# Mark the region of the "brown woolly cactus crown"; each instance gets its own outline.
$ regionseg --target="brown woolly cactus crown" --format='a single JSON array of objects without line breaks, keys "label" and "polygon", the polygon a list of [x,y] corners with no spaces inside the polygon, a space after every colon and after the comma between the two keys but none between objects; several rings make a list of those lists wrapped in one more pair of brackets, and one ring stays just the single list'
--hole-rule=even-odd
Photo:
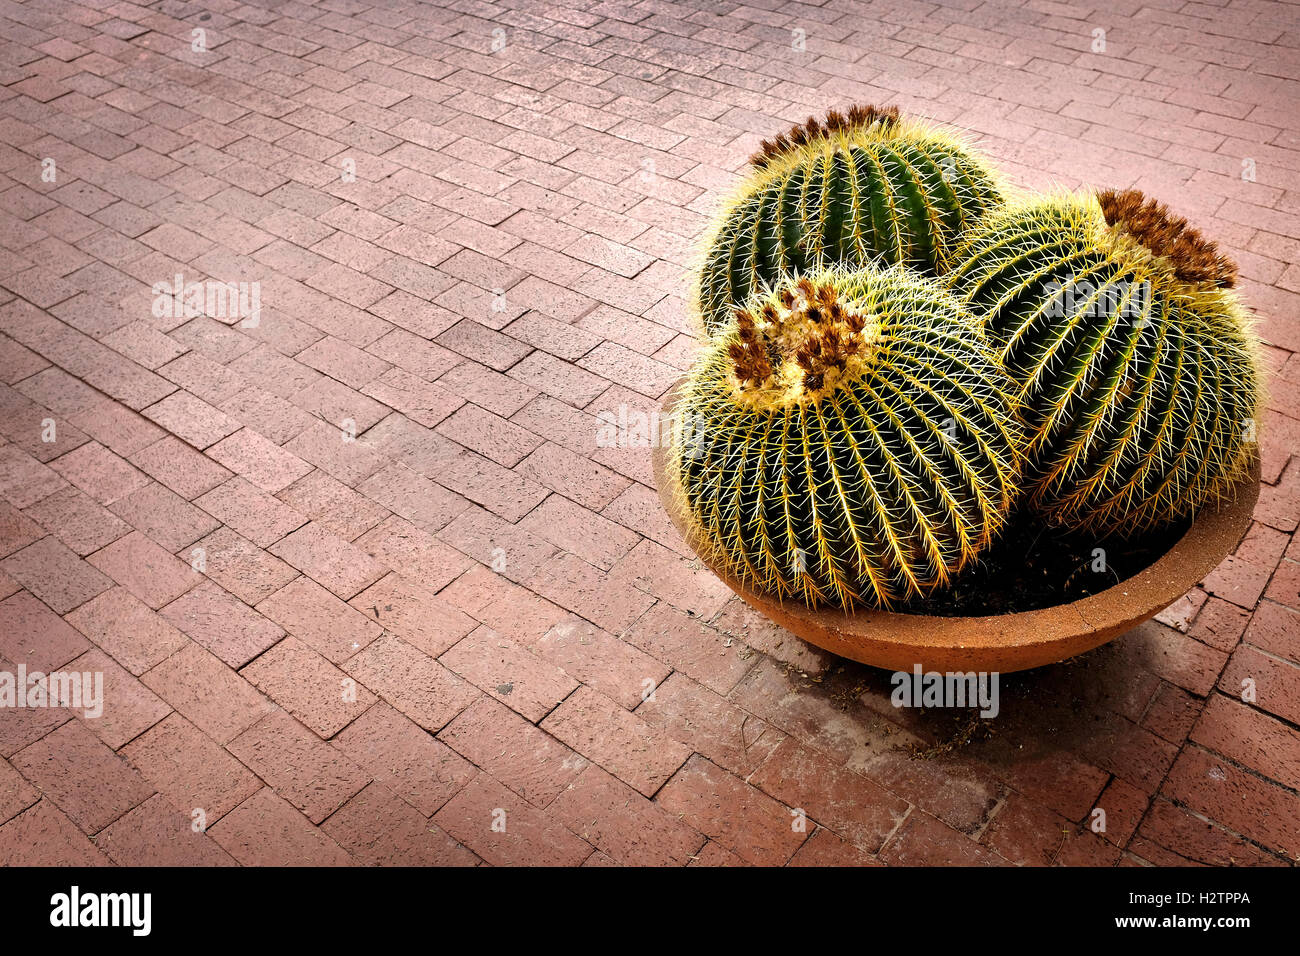
[{"label": "brown woolly cactus crown", "polygon": [[1096,198],[1108,225],[1122,230],[1153,253],[1169,262],[1177,278],[1192,285],[1211,284],[1218,288],[1231,288],[1236,284],[1237,268],[1231,259],[1220,253],[1215,242],[1205,237],[1184,218],[1171,212],[1167,206],[1135,189],[1118,190],[1106,189],[1098,192]]},{"label": "brown woolly cactus crown", "polygon": [[826,137],[834,133],[869,127],[878,122],[883,130],[895,126],[901,117],[898,106],[878,107],[871,105],[854,105],[844,113],[832,109],[822,122],[810,116],[803,124],[797,125],[770,140],[763,140],[758,151],[751,156],[749,162],[758,169],[764,169],[777,158],[795,150],[814,140]]},{"label": "brown woolly cactus crown", "polygon": [[783,285],[775,296],[752,308],[739,308],[736,313],[736,339],[727,350],[742,394],[755,399],[762,396],[772,399],[774,391],[786,396],[812,399],[833,388],[852,363],[860,361],[865,349],[877,335],[880,328],[871,313],[853,301],[841,301],[835,282],[828,275],[817,278],[801,277],[792,285]]}]

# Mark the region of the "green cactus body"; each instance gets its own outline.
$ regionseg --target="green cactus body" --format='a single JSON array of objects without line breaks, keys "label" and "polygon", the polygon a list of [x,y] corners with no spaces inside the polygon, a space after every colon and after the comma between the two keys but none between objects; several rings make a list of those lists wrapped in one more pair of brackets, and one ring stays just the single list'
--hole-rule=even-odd
[{"label": "green cactus body", "polygon": [[698,306],[710,334],[725,326],[733,307],[786,274],[822,267],[902,264],[933,275],[946,271],[966,231],[1002,199],[992,174],[956,135],[909,118],[899,118],[898,111],[856,107],[845,116],[832,112],[823,124],[814,119],[769,143],[751,159],[752,167],[728,202],[707,243],[699,280]]},{"label": "green cactus body", "polygon": [[752,298],[706,346],[679,395],[670,472],[700,551],[741,581],[763,592],[812,604],[889,606],[940,587],[985,548],[1006,517],[1016,484],[1018,435],[1006,390],[1010,387],[974,320],[935,282],[898,269],[826,270],[779,282],[775,291]]},{"label": "green cactus body", "polygon": [[1052,523],[1084,531],[1129,535],[1180,518],[1226,493],[1245,473],[1254,454],[1260,384],[1255,341],[1247,315],[1231,289],[1236,269],[1182,220],[1135,191],[1083,197],[1050,197],[998,212],[972,237],[963,261],[944,280],[971,311],[983,318],[989,339],[999,347],[1001,363],[1015,381],[1025,434],[1029,500]]}]

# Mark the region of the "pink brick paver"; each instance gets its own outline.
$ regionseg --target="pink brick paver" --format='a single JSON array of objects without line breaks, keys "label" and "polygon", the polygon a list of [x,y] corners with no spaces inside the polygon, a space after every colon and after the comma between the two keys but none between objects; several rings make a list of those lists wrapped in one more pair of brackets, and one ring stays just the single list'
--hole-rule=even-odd
[{"label": "pink brick paver", "polygon": [[[104,717],[60,710],[0,710],[0,864],[1107,865],[1293,865],[1300,857],[1300,131],[1300,9],[1283,3],[1119,0],[1098,7],[1031,0],[955,4],[691,2],[228,4],[203,15],[207,49],[190,48],[200,14],[179,7],[49,0],[27,24],[0,14],[0,533],[0,669],[68,667],[104,672]],[[1229,559],[1159,618],[1075,662],[1004,678],[996,731],[949,750],[954,714],[893,709],[888,675],[832,658],[756,615],[694,561],[658,506],[647,449],[599,442],[600,417],[649,414],[695,353],[687,273],[711,212],[760,139],[810,115],[855,102],[889,103],[970,129],[1009,177],[1023,186],[1139,186],[1193,219],[1237,257],[1271,374],[1256,522]],[[162,309],[154,288],[177,277],[209,283],[199,311]]]}]

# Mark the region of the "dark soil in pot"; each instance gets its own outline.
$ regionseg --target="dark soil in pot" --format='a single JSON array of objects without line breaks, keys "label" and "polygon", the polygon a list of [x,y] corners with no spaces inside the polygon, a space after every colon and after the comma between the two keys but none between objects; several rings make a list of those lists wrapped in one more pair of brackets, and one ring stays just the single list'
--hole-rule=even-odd
[{"label": "dark soil in pot", "polygon": [[[981,556],[980,560],[956,579],[950,589],[894,608],[901,613],[954,617],[991,615],[1034,610],[1064,604],[1103,591],[1144,570],[1167,552],[1189,530],[1191,518],[1131,538],[1081,536],[1062,529],[1046,527],[1034,515],[1018,511],[1003,530],[997,542]],[[1100,561],[1095,549],[1105,552]]]}]

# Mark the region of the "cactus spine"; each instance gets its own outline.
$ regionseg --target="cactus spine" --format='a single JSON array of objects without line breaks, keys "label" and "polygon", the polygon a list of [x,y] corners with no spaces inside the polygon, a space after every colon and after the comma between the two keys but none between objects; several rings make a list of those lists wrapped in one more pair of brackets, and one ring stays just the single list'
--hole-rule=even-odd
[{"label": "cactus spine", "polygon": [[1256,347],[1247,314],[1232,290],[1236,267],[1182,219],[1135,191],[1104,192],[1094,196],[1044,198],[997,213],[972,237],[964,261],[945,278],[952,289],[984,322],[989,338],[1000,347],[1002,364],[1016,381],[1026,434],[1030,500],[1052,523],[1085,531],[1130,535],[1176,519],[1225,494],[1245,474],[1253,455],[1261,392]]},{"label": "cactus spine", "polygon": [[1009,510],[1017,477],[1016,432],[1005,379],[976,322],[935,282],[898,269],[824,270],[779,282],[775,291],[752,297],[717,336],[707,342],[679,397],[670,471],[702,552],[745,584],[776,596],[847,607],[857,603],[886,607],[941,587],[988,545]]},{"label": "cactus spine", "polygon": [[783,274],[831,265],[902,264],[930,274],[945,272],[966,231],[1002,199],[989,169],[953,134],[900,115],[897,108],[854,107],[845,115],[832,111],[823,123],[813,119],[770,142],[765,141],[709,238],[700,274],[698,305],[707,330],[714,333],[726,323],[734,306]]}]

